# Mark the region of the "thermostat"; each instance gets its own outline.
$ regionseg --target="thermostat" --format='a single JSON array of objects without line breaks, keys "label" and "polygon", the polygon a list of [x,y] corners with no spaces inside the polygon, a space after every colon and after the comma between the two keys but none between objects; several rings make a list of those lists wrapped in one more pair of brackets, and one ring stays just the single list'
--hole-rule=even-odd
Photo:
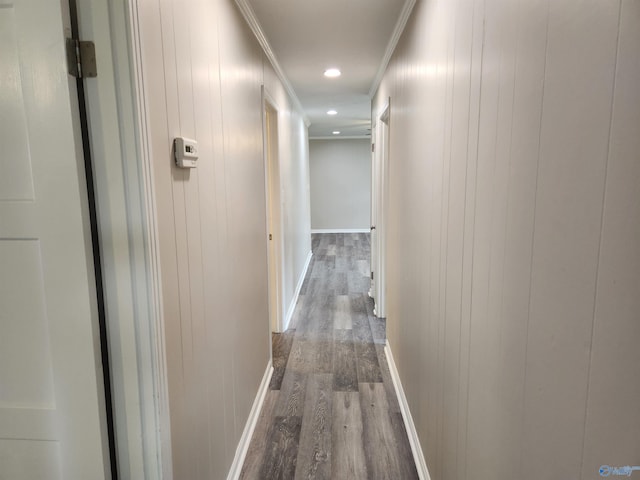
[{"label": "thermostat", "polygon": [[178,137],[174,139],[174,153],[176,165],[182,168],[195,168],[198,157],[198,148],[197,141],[182,137]]}]

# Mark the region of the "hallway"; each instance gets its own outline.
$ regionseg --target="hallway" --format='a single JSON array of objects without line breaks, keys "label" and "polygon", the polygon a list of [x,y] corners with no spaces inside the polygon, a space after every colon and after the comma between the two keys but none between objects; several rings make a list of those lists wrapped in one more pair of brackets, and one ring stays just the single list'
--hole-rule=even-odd
[{"label": "hallway", "polygon": [[373,315],[371,300],[368,296],[370,243],[368,234],[312,234],[313,259],[306,276],[290,328],[282,334],[273,334],[273,376],[249,449],[241,475],[241,479],[291,479],[296,478],[345,479],[418,479],[417,473],[384,352],[385,335],[384,322]]}]

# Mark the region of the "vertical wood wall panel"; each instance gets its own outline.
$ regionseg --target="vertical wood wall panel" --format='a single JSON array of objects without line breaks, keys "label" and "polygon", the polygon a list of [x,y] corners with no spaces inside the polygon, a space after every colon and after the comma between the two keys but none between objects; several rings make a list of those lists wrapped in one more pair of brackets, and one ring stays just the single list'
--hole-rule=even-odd
[{"label": "vertical wood wall panel", "polygon": [[267,325],[257,319],[265,318],[263,307],[268,304],[266,266],[266,222],[264,200],[264,165],[262,153],[262,116],[261,105],[262,61],[260,49],[233,2],[219,2],[217,10],[219,30],[222,123],[228,215],[227,220],[228,241],[225,256],[235,259],[228,270],[230,315],[224,330],[229,334],[232,345],[243,345],[243,354],[232,353],[234,427],[232,438],[238,443],[266,362],[260,358],[268,358],[268,346]]},{"label": "vertical wood wall panel", "polygon": [[[210,359],[220,354],[228,355],[225,343],[220,341],[215,328],[205,320],[216,315],[217,307],[222,305],[220,278],[218,271],[213,266],[222,264],[216,250],[204,246],[216,244],[216,231],[220,224],[215,207],[215,192],[211,185],[215,184],[215,160],[203,162],[192,174],[198,174],[192,179],[194,185],[186,203],[199,206],[188,211],[188,218],[192,219],[192,227],[189,244],[190,254],[189,268],[191,276],[194,318],[197,322],[194,326],[194,347],[196,354],[196,376],[201,383],[199,392],[195,400],[194,411],[201,412],[198,420],[208,428],[193,429],[197,434],[198,478],[208,475],[224,476],[226,462],[224,448],[211,448],[210,429],[224,429],[224,390],[219,387],[224,384],[223,367],[219,362],[212,364]],[[193,91],[193,138],[197,138],[201,149],[208,152],[214,152],[213,125],[210,105],[220,105],[219,97],[212,93],[212,82],[209,73],[209,64],[212,59],[218,64],[216,30],[209,27],[214,12],[212,3],[201,0],[191,3],[186,20],[193,27],[189,29],[190,63],[195,66],[189,74]],[[219,84],[213,84],[219,91]]]},{"label": "vertical wood wall panel", "polygon": [[585,410],[598,249],[599,244],[615,58],[619,3],[577,2],[550,3],[537,191],[531,283],[530,313],[526,371],[523,469],[540,478],[551,469],[563,478],[575,475],[580,469]]},{"label": "vertical wood wall panel", "polygon": [[[158,213],[158,236],[163,239],[162,247],[166,253],[160,254],[160,267],[163,279],[177,277],[177,262],[170,252],[176,252],[176,244],[173,221],[173,209],[171,169],[166,167],[171,161],[168,118],[169,114],[166,83],[162,82],[148,82],[145,93],[147,97],[161,100],[154,102],[148,102],[148,112],[150,120],[150,143],[155,154],[152,159],[156,191],[163,193],[156,196],[156,206]],[[175,421],[182,413],[183,393],[181,374],[183,366],[180,323],[174,319],[180,319],[180,304],[178,295],[172,294],[163,296],[163,312],[165,319],[165,336],[175,340],[167,343],[166,348],[168,385],[171,407],[171,433],[173,438],[182,437],[189,426]],[[140,18],[140,29],[145,33],[145,41],[142,45],[145,71],[152,72],[164,79],[165,61],[170,61],[173,57],[171,46],[162,34],[162,15],[159,1],[148,4]],[[181,471],[182,457],[173,459],[174,470]]]},{"label": "vertical wood wall panel", "polygon": [[[640,37],[638,22],[640,18],[640,3],[624,0],[620,15],[619,39],[605,190],[603,220],[596,291],[584,447],[582,457],[582,474],[586,477],[593,474],[602,464],[617,466],[637,465],[640,457],[640,368],[640,349],[637,342],[640,337],[640,323],[638,313],[640,309],[640,255],[638,249],[640,237],[640,58],[637,53]],[[636,368],[620,368],[628,365]]]},{"label": "vertical wood wall panel", "polygon": [[373,115],[391,98],[387,331],[432,479],[485,479],[596,478],[599,464],[637,465],[640,445],[638,359],[638,302],[640,244],[638,226],[638,128],[638,80],[640,65],[632,47],[640,40],[640,14],[634,2],[519,0],[426,1],[417,3],[372,104]]},{"label": "vertical wood wall panel", "polygon": [[446,274],[445,297],[445,337],[443,374],[444,380],[443,387],[444,403],[442,419],[443,423],[442,444],[443,452],[441,478],[459,478],[457,457],[458,453],[458,437],[460,390],[460,361],[462,336],[461,311],[465,201],[464,194],[467,176],[467,140],[469,132],[469,107],[470,89],[469,70],[473,24],[473,13],[464,0],[458,0],[455,15],[455,33],[453,57],[451,61],[453,65],[452,120],[450,143],[450,157],[444,160],[449,162],[449,210],[447,228]]},{"label": "vertical wood wall panel", "polygon": [[496,205],[494,199],[497,185],[495,181],[497,170],[496,166],[498,127],[498,111],[500,96],[500,71],[503,45],[501,36],[505,25],[500,21],[501,7],[499,1],[485,3],[480,91],[480,102],[477,157],[475,209],[471,284],[471,313],[470,332],[467,442],[467,469],[482,478],[486,478],[497,460],[494,450],[497,444],[496,429],[490,427],[496,422],[495,404],[492,400],[493,394],[497,389],[499,380],[496,372],[494,355],[497,350],[496,319],[489,316],[489,305],[491,284],[492,250],[494,239],[492,228]]},{"label": "vertical wood wall panel", "polygon": [[513,111],[511,129],[506,228],[505,233],[505,252],[503,285],[510,289],[502,295],[501,315],[499,375],[501,380],[499,396],[500,447],[502,451],[502,458],[510,458],[510,462],[500,462],[497,467],[497,476],[501,478],[515,478],[519,477],[522,448],[522,417],[528,320],[532,246],[539,147],[539,141],[546,46],[547,14],[546,0],[535,2],[520,2],[515,23],[517,38],[513,39],[516,50],[516,59],[514,76]]}]

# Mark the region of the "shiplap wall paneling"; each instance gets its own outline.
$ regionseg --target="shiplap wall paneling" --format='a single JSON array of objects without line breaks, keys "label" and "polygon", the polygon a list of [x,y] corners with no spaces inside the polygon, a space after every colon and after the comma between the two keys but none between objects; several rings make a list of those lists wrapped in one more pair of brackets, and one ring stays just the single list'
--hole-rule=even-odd
[{"label": "shiplap wall paneling", "polygon": [[640,457],[638,434],[640,430],[640,374],[639,323],[640,301],[638,294],[640,283],[640,256],[637,249],[640,244],[640,109],[640,59],[637,54],[637,46],[640,41],[638,22],[640,18],[640,3],[623,1],[619,21],[618,46],[608,153],[601,236],[600,240],[588,389],[582,474],[586,478],[594,473],[603,462],[615,466],[626,465]]},{"label": "shiplap wall paneling", "polygon": [[[297,146],[294,154],[287,144],[285,160],[295,165],[286,181],[297,188],[284,188],[297,212],[288,212],[292,254],[284,272],[287,283],[296,285],[310,249],[309,218],[308,201],[308,162],[305,127],[301,112],[292,112],[292,104],[242,16],[232,2],[158,0],[138,3],[154,168],[166,332],[173,470],[174,478],[224,478],[228,472],[270,356],[267,286],[266,233],[261,87],[267,77],[272,91],[280,97],[286,141]],[[172,156],[172,140],[179,135],[194,138],[199,142],[198,168],[189,170],[175,168]]]},{"label": "shiplap wall paneling", "polygon": [[[542,101],[542,87],[544,76],[547,14],[541,3],[524,4],[516,13],[515,36],[506,40],[515,46],[515,62],[513,74],[513,98],[509,146],[508,181],[504,241],[503,286],[509,289],[509,295],[503,294],[500,303],[500,350],[499,367],[500,389],[498,411],[502,434],[499,445],[507,458],[520,459],[522,446],[522,410],[524,388],[528,309],[530,285],[532,241],[533,232]],[[520,461],[498,462],[495,470],[501,476],[519,476]]]},{"label": "shiplap wall paneling", "polygon": [[448,215],[446,219],[447,241],[447,250],[444,256],[446,271],[444,290],[444,334],[443,387],[441,475],[446,478],[458,477],[458,466],[456,460],[458,448],[459,403],[461,399],[459,380],[462,328],[461,322],[463,267],[465,204],[465,192],[467,176],[467,144],[470,114],[469,110],[470,82],[468,70],[462,66],[470,64],[473,29],[473,8],[461,8],[455,17],[453,45],[451,80],[452,87],[451,110],[451,130],[449,156],[443,160],[449,164],[448,194]]},{"label": "shiplap wall paneling", "polygon": [[[543,478],[548,474],[592,479],[601,463],[632,464],[639,443],[637,351],[630,346],[639,339],[637,320],[638,257],[637,182],[638,95],[636,86],[640,67],[631,50],[640,35],[637,7],[633,2],[550,2],[543,0],[460,0],[456,2],[418,2],[374,100],[371,112],[376,112],[391,97],[391,125],[387,331],[427,462],[434,478]],[[609,408],[607,397],[616,388],[615,407]]]},{"label": "shiplap wall paneling", "polygon": [[[583,2],[550,3],[539,161],[533,248],[527,371],[525,389],[523,468],[539,476],[552,469],[562,476],[575,475],[581,467],[594,298],[601,227],[602,209],[615,63],[619,4]],[[539,462],[545,458],[545,467]]]}]

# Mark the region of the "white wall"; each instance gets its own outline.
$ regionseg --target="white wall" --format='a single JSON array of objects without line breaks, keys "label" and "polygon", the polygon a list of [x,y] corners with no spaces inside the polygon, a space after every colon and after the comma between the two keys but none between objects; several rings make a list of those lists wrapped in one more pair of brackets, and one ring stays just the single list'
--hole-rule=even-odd
[{"label": "white wall", "polygon": [[455,0],[418,2],[373,102],[374,113],[391,97],[390,186],[388,256],[388,333],[431,475],[435,479],[482,479],[598,478],[599,465],[637,465],[640,440],[640,295],[640,58],[640,3],[634,1]]},{"label": "white wall", "polygon": [[[290,256],[286,260],[285,282],[295,284],[310,248],[306,132],[300,113],[293,110],[259,45],[232,2],[223,0],[154,0],[139,2],[144,71],[146,80],[157,206],[168,373],[174,479],[225,478],[270,356],[267,281],[266,219],[261,96],[262,83],[278,100],[281,118],[282,162],[287,241]],[[197,169],[176,169],[171,156],[171,139],[180,135],[198,139],[200,151]]]},{"label": "white wall", "polygon": [[311,182],[311,227],[315,230],[368,229],[370,225],[371,185],[371,141],[367,139],[318,140],[309,141],[310,176]]}]

